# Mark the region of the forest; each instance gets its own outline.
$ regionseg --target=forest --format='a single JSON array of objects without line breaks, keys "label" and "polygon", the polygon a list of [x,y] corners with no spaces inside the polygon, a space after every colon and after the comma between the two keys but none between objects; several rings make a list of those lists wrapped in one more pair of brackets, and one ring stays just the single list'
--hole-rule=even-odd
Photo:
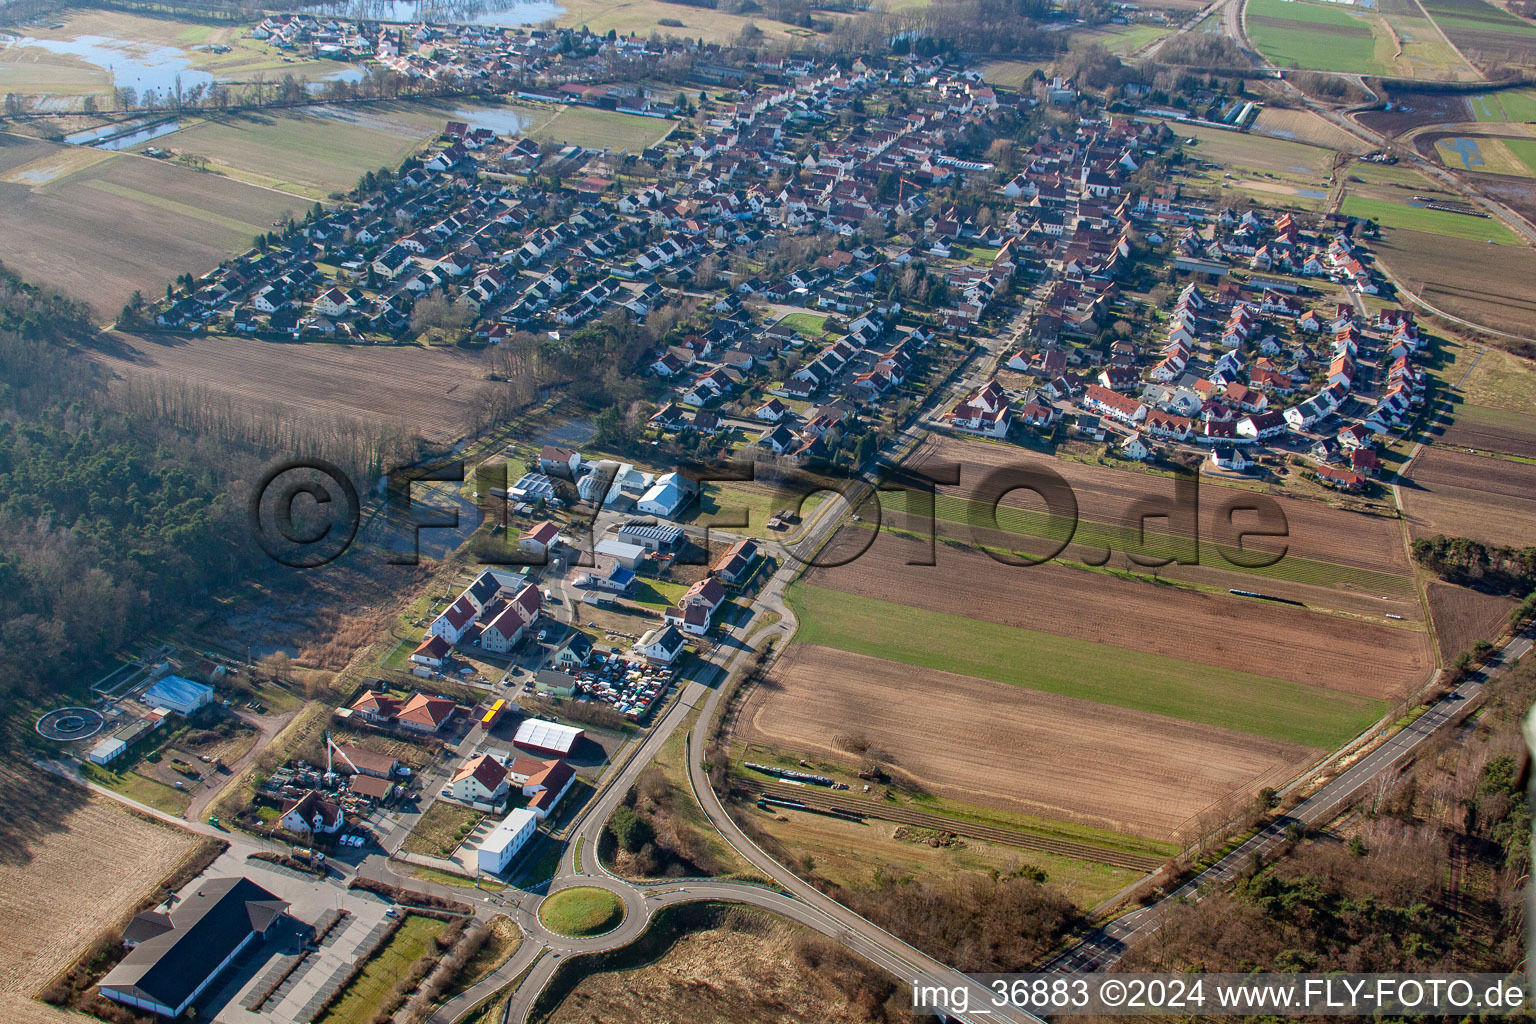
[{"label": "forest", "polygon": [[1473,539],[1437,535],[1413,541],[1412,552],[1416,561],[1448,581],[1502,594],[1523,596],[1536,589],[1536,547],[1520,548],[1487,544]]},{"label": "forest", "polygon": [[26,284],[0,266],[0,464],[0,691],[13,700],[40,697],[105,661],[123,643],[171,621],[237,575],[240,519],[228,492],[241,463],[231,452],[211,452],[173,429],[122,414],[108,399],[107,389],[83,349],[93,336],[85,306],[48,290]]},{"label": "forest", "polygon": [[1523,964],[1523,902],[1530,857],[1530,816],[1521,779],[1526,755],[1519,725],[1536,694],[1536,664],[1528,660],[1487,687],[1484,707],[1464,730],[1449,731],[1430,743],[1407,772],[1372,785],[1356,812],[1326,834],[1309,837],[1294,829],[1288,854],[1267,868],[1248,870],[1233,889],[1177,909],[1157,936],[1124,961],[1124,969],[1143,971],[1180,970],[1197,965],[1210,972],[1282,971],[1331,972],[1508,971]]}]

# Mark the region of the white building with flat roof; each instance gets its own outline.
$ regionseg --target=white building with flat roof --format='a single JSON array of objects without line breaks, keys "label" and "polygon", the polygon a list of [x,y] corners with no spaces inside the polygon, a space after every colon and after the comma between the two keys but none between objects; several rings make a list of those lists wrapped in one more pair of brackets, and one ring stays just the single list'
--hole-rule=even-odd
[{"label": "white building with flat roof", "polygon": [[536,831],[539,818],[535,811],[525,808],[519,808],[510,812],[480,844],[477,853],[477,866],[481,870],[496,874],[501,872]]}]

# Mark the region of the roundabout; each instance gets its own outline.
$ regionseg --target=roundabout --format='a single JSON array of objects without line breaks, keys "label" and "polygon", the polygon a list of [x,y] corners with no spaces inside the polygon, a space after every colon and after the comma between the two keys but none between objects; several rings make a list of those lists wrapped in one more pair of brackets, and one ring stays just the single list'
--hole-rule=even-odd
[{"label": "roundabout", "polygon": [[35,727],[40,736],[56,742],[72,742],[89,738],[101,730],[105,724],[105,718],[97,711],[81,707],[65,707],[49,711],[39,718]]},{"label": "roundabout", "polygon": [[602,935],[612,931],[622,924],[626,916],[625,901],[617,894],[606,888],[587,885],[576,885],[559,890],[544,899],[538,907],[538,917],[541,924],[552,933],[569,938],[587,938]]}]

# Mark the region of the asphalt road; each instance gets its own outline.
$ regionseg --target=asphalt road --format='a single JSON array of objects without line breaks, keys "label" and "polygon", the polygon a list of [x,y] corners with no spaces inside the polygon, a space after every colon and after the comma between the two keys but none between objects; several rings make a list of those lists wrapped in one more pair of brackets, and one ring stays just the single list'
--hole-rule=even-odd
[{"label": "asphalt road", "polygon": [[1104,971],[1119,961],[1133,941],[1156,930],[1176,903],[1198,900],[1203,892],[1223,886],[1256,858],[1264,859],[1287,841],[1286,832],[1293,823],[1308,826],[1326,822],[1338,814],[1357,794],[1390,773],[1431,736],[1452,720],[1480,693],[1489,679],[1502,673],[1532,650],[1533,627],[1512,639],[1488,663],[1410,723],[1317,792],[1183,886],[1156,903],[1116,919],[1048,963],[1044,970],[1066,972]]}]

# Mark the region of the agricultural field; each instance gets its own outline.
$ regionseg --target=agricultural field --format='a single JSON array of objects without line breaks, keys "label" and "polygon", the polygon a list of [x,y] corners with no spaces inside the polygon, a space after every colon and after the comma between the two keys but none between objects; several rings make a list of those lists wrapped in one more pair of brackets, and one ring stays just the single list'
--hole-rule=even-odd
[{"label": "agricultural field", "polygon": [[1352,194],[1344,199],[1340,212],[1350,216],[1371,219],[1382,227],[1508,246],[1519,246],[1521,239],[1500,221],[1490,216],[1478,216],[1428,208],[1407,203],[1366,197]]},{"label": "agricultural field", "polygon": [[1400,489],[1414,538],[1443,534],[1454,537],[1468,537],[1491,544],[1521,547],[1536,545],[1536,519],[1530,515],[1532,499],[1536,494],[1536,463],[1468,454],[1465,450],[1425,447],[1414,460]]},{"label": "agricultural field", "polygon": [[[898,538],[882,536],[864,555],[845,567],[813,570],[805,579],[814,586],[879,602],[898,601],[888,609],[869,609],[876,614],[909,606],[975,623],[961,629],[982,634],[984,623],[1004,627],[995,638],[1087,659],[1084,669],[1091,665],[1099,644],[1107,661],[1144,653],[1149,674],[1155,665],[1165,664],[1172,680],[1178,673],[1173,662],[1206,666],[1210,685],[1232,683],[1226,672],[1338,689],[1370,698],[1396,697],[1422,682],[1432,664],[1426,635],[1421,630],[1366,622],[1288,605],[1201,591],[1169,582],[1156,583],[1057,564],[1022,567],[1004,565],[983,554],[948,544],[939,545],[936,567],[914,567],[906,563],[919,546]],[[1339,678],[1336,665],[1353,657],[1368,659],[1375,667],[1371,681]],[[969,597],[979,592],[994,595],[998,600],[973,604]],[[832,624],[819,622],[805,628],[832,631]],[[1053,671],[1039,666],[1032,671],[1051,679]],[[1230,627],[1212,634],[1212,620]],[[1014,628],[1029,631],[1030,636],[1009,636]],[[1074,650],[1074,641],[1090,641],[1083,650]],[[1299,651],[1297,637],[1310,637]]]},{"label": "agricultural field", "polygon": [[1481,121],[1536,123],[1536,92],[1522,88],[1468,96],[1468,103],[1476,120]]},{"label": "agricultural field", "polygon": [[536,141],[550,141],[578,145],[589,148],[636,153],[654,144],[667,135],[675,124],[671,121],[581,106],[571,106],[561,110],[551,119],[527,134]]},{"label": "agricultural field", "polygon": [[1270,136],[1344,152],[1363,153],[1367,150],[1363,142],[1313,111],[1266,106],[1256,117],[1252,130]]},{"label": "agricultural field", "polygon": [[[1252,574],[1338,588],[1349,586],[1411,591],[1411,572],[1396,523],[1380,517],[1343,511],[1318,502],[1278,496],[1274,498],[1288,527],[1283,540],[1253,538],[1246,545],[1286,556],[1266,570],[1242,570],[1233,566],[1210,546],[1226,508],[1245,502],[1248,493],[1202,481],[1198,497],[1201,565],[1237,574]],[[962,499],[990,472],[1002,467],[1037,468],[1055,472],[1073,489],[1079,520],[1072,542],[1086,549],[1111,547],[1117,552],[1127,550],[1124,525],[1139,501],[1173,497],[1175,484],[1170,476],[1045,457],[1013,446],[949,438],[932,441],[912,459],[914,465],[959,463],[961,486],[950,492]],[[998,513],[998,526],[1014,534],[1039,537],[1060,537],[1060,524],[1052,523],[1030,492],[1017,490],[1004,499]],[[977,502],[947,503],[941,493],[936,515],[964,521],[980,507]],[[1159,532],[1173,528],[1153,525],[1146,548],[1160,551]]]},{"label": "agricultural field", "polygon": [[256,412],[277,408],[289,414],[326,417],[345,415],[370,423],[391,424],[434,441],[460,437],[473,422],[484,390],[493,386],[481,380],[484,371],[476,357],[458,350],[317,344],[301,345],[232,338],[198,337],[162,342],[158,337],[113,333],[115,345],[93,351],[93,358],[109,373],[121,379],[191,389]]},{"label": "agricultural field", "polygon": [[[800,624],[797,641],[882,658],[916,667],[952,671],[1019,687],[1310,746],[1325,747],[1344,742],[1380,715],[1385,701],[1362,693],[1328,689],[1196,661],[1199,649],[1166,654],[1110,645],[1100,638],[1102,632],[1079,627],[1070,637],[809,585],[799,585],[788,593]],[[1351,689],[1384,691],[1392,684],[1346,683]]]},{"label": "agricultural field", "polygon": [[1401,46],[1401,50],[1393,58],[1394,73],[1399,77],[1441,81],[1477,81],[1482,76],[1446,39],[1432,20],[1425,16],[1416,0],[1378,0],[1376,7]]},{"label": "agricultural field", "polygon": [[190,833],[134,816],[113,801],[73,786],[13,758],[0,768],[0,800],[8,810],[0,830],[0,905],[6,925],[4,942],[0,944],[0,1015],[10,1024],[80,1020],[32,998],[102,934],[118,924],[171,871],[196,849],[197,839]]},{"label": "agricultural field", "polygon": [[779,665],[772,683],[755,691],[744,710],[737,737],[825,757],[848,758],[837,737],[852,727],[888,755],[893,769],[930,793],[969,804],[1003,808],[1150,838],[1171,839],[1207,806],[1234,791],[1279,784],[1316,755],[1317,748],[1070,697],[1057,696],[936,668],[916,669],[871,655],[835,650],[812,643],[797,643]]},{"label": "agricultural field", "polygon": [[1395,49],[1390,32],[1376,13],[1329,4],[1312,3],[1307,0],[1248,0],[1244,19],[1248,34],[1257,49],[1275,65],[1326,71],[1368,74],[1391,74]]},{"label": "agricultural field", "polygon": [[1476,405],[1465,404],[1457,407],[1453,422],[1443,430],[1440,439],[1446,444],[1483,451],[1491,451],[1536,460],[1536,426],[1528,414]]},{"label": "agricultural field", "polygon": [[1529,161],[1536,158],[1536,139],[1507,139],[1488,136],[1469,137],[1445,137],[1435,140],[1435,148],[1442,164],[1455,170],[1523,177],[1536,177],[1536,170]]},{"label": "agricultural field", "polygon": [[[755,15],[734,15],[710,8],[676,4],[662,0],[559,0],[564,11],[555,21],[562,27],[587,27],[595,33],[605,34],[611,29],[621,34],[637,33],[642,36],[658,35],[697,39],[705,42],[726,43],[737,39],[747,24],[753,24],[764,33],[764,42],[801,42],[816,35],[813,31],[774,21],[760,12]],[[682,26],[665,24],[664,21],[680,21]]]},{"label": "agricultural field", "polygon": [[322,200],[353,187],[364,173],[383,167],[395,167],[425,142],[439,134],[450,114],[428,120],[417,116],[408,120],[389,116],[397,111],[372,105],[360,115],[344,108],[318,107],[300,110],[230,114],[201,121],[149,143],[182,156],[195,156],[206,160],[210,169],[255,184],[284,191],[309,200]]},{"label": "agricultural field", "polygon": [[1436,580],[1428,586],[1428,599],[1435,626],[1442,662],[1448,664],[1480,641],[1493,639],[1508,625],[1510,612],[1518,603],[1512,598],[1489,594]]},{"label": "agricultural field", "polygon": [[1423,0],[1423,6],[1447,37],[1470,61],[1510,61],[1529,64],[1536,55],[1536,25],[1482,0]]},{"label": "agricultural field", "polygon": [[[304,201],[226,178],[151,159],[121,154],[82,164],[65,146],[0,133],[0,237],[5,237],[5,262],[25,277],[83,299],[103,318],[114,316],[135,289],[153,295],[171,279],[186,271],[201,273],[249,245],[252,238],[305,207]],[[6,178],[30,179],[36,184],[17,183]]]},{"label": "agricultural field", "polygon": [[1487,327],[1536,338],[1532,325],[1536,310],[1536,250],[1516,245],[1492,246],[1482,241],[1410,230],[1385,230],[1374,246],[1377,257],[1412,291],[1443,311]]}]

